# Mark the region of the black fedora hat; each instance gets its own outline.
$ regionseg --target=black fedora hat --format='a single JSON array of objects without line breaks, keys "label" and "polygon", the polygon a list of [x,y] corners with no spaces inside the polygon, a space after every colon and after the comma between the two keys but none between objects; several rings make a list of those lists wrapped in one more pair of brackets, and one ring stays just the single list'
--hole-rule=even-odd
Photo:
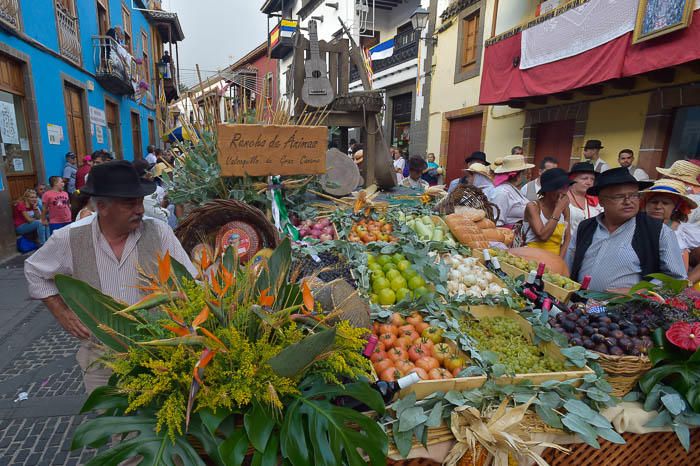
[{"label": "black fedora hat", "polygon": [[624,167],[618,167],[605,171],[598,176],[593,187],[589,188],[587,191],[587,195],[598,196],[601,190],[608,187],[627,184],[633,184],[638,186],[639,190],[645,189],[653,185],[653,181],[639,181],[631,175],[628,169]]},{"label": "black fedora hat", "polygon": [[599,174],[595,170],[594,165],[588,162],[578,162],[573,165],[569,173],[570,176],[575,174],[584,173],[588,173],[593,174],[597,176]]},{"label": "black fedora hat", "polygon": [[585,142],[584,149],[602,149],[603,147],[602,142],[599,140],[592,139]]},{"label": "black fedora hat", "polygon": [[97,165],[91,169],[86,185],[81,190],[81,192],[90,196],[113,198],[139,198],[153,193],[156,189],[156,182],[150,181],[142,180],[131,162],[125,161],[115,161]]},{"label": "black fedora hat", "polygon": [[537,194],[543,194],[549,192],[555,192],[562,188],[570,186],[573,182],[569,178],[568,173],[564,170],[560,168],[553,168],[546,171],[540,176],[540,185],[541,187]]},{"label": "black fedora hat", "polygon": [[484,164],[482,165],[490,166],[490,164],[486,159],[486,155],[484,152],[478,151],[474,151],[469,157],[465,159],[465,163],[469,163],[472,161],[478,162]]}]

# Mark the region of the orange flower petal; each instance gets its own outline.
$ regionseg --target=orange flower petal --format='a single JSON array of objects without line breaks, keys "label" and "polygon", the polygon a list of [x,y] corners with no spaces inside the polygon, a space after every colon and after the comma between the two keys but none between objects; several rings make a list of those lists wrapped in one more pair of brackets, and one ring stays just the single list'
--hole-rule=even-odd
[{"label": "orange flower petal", "polygon": [[259,300],[259,304],[262,306],[267,307],[273,306],[275,299],[273,296],[268,296],[267,292],[268,293],[270,289],[269,287],[261,292]]},{"label": "orange flower petal", "polygon": [[204,350],[200,359],[195,366],[194,371],[194,377],[200,385],[204,385],[202,381],[199,374],[200,370],[204,370],[209,363],[215,355],[216,351],[208,349]]},{"label": "orange flower petal", "polygon": [[302,289],[303,305],[306,311],[310,313],[314,310],[315,301],[310,289],[306,280],[304,280],[302,284]]},{"label": "orange flower petal", "polygon": [[163,325],[163,329],[164,328],[171,331],[177,335],[180,336],[185,336],[189,335],[190,332],[185,328],[178,326]]},{"label": "orange flower petal", "polygon": [[196,329],[197,328],[208,319],[209,315],[209,308],[206,304],[202,310],[197,317],[196,316],[192,323],[192,327]]},{"label": "orange flower petal", "polygon": [[210,331],[203,327],[201,327],[196,330],[198,330],[208,338],[209,338],[216,342],[221,347],[223,352],[227,352],[227,349],[223,342],[219,339],[213,334]]},{"label": "orange flower petal", "polygon": [[171,270],[171,261],[169,251],[166,251],[165,255],[162,258],[158,257],[158,276],[159,280],[162,284],[166,283],[170,276]]},{"label": "orange flower petal", "polygon": [[210,266],[212,263],[209,257],[207,252],[207,248],[203,248],[202,253],[202,255],[200,261],[200,265],[202,270],[207,270]]}]

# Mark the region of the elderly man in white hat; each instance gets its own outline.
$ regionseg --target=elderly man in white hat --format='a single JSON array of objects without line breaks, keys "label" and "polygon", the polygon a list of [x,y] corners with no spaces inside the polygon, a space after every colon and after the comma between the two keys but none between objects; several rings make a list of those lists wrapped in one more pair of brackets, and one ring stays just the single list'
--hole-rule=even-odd
[{"label": "elderly man in white hat", "polygon": [[520,189],[524,184],[526,180],[526,171],[534,167],[533,164],[526,163],[523,155],[509,155],[503,158],[503,163],[494,170],[495,175],[494,180],[494,188],[490,200],[499,207],[500,213],[497,223],[498,226],[514,227],[517,224],[523,222],[525,209],[529,201],[522,193]]}]

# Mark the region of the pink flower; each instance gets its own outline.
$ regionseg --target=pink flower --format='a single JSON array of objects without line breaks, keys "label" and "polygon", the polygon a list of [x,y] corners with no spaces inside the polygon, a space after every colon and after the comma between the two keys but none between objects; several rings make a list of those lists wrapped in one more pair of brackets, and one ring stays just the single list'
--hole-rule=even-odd
[{"label": "pink flower", "polygon": [[671,326],[666,332],[666,338],[674,345],[682,349],[690,351],[696,351],[700,346],[700,323],[689,323],[680,321],[671,325]]}]

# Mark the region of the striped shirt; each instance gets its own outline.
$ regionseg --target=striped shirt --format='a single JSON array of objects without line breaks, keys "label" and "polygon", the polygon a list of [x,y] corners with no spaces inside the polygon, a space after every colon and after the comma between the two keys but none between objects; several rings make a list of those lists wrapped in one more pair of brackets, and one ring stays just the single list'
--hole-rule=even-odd
[{"label": "striped shirt", "polygon": [[[141,236],[142,227],[131,233],[127,239],[122,255],[121,260],[117,259],[112,249],[100,230],[96,215],[92,215],[54,232],[45,245],[25,261],[25,276],[28,282],[29,294],[34,299],[42,299],[59,294],[53,278],[58,274],[73,275],[73,261],[69,233],[71,228],[92,224],[92,236],[95,247],[96,261],[103,293],[131,305],[143,297],[136,287],[139,283],[137,242]],[[197,272],[184,250],[167,223],[161,222],[152,222],[158,229],[163,252],[169,251],[171,257],[185,266],[192,275],[196,276]]]},{"label": "striped shirt", "polygon": [[[572,277],[580,282],[580,278],[587,275],[591,276],[590,290],[603,292],[609,289],[631,288],[642,280],[640,261],[632,245],[632,241],[636,226],[636,217],[631,219],[611,233],[607,229],[600,220],[604,214],[596,216],[598,225],[591,244],[584,257],[578,277]],[[679,246],[675,234],[668,226],[663,225],[659,241],[660,272],[679,279],[687,279],[687,274]],[[573,233],[566,256],[566,262],[571,270],[573,264],[576,245],[576,232]]]}]

